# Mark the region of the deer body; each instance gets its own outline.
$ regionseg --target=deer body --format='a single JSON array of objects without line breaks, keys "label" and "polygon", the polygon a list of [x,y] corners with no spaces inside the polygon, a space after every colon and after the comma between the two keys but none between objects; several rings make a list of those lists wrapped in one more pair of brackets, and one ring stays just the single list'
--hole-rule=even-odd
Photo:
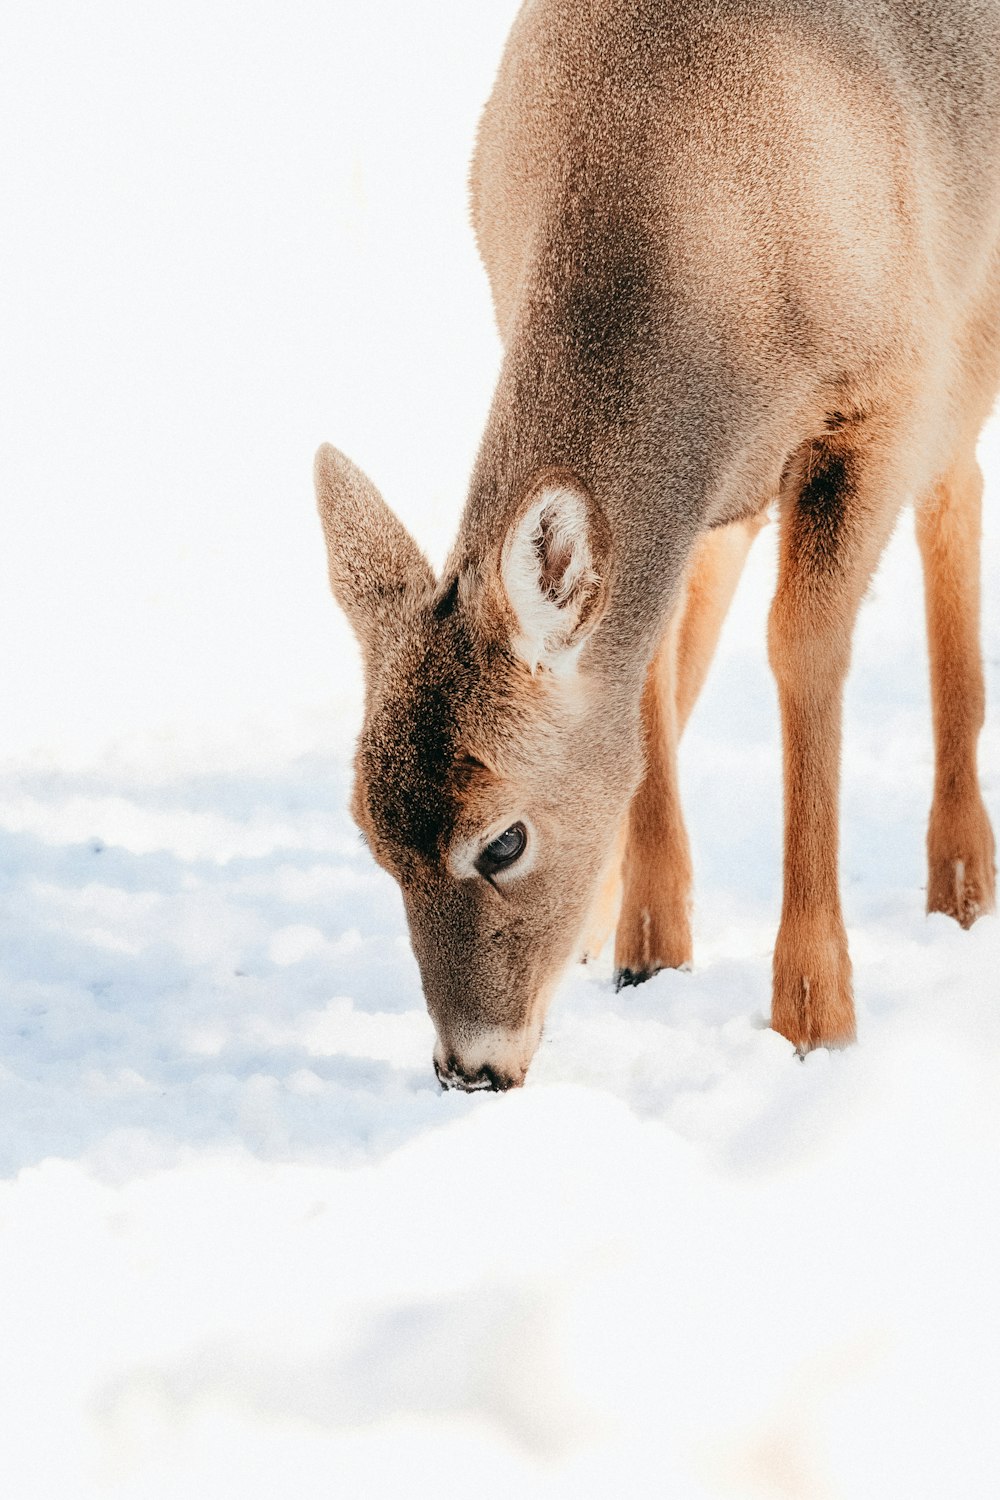
[{"label": "deer body", "polygon": [[317,480],[334,588],[366,651],[368,696],[354,807],[378,857],[400,880],[438,1042],[434,1060],[443,1083],[496,1088],[523,1081],[553,984],[572,955],[599,942],[587,922],[612,921],[621,871],[615,966],[622,984],[690,961],[690,864],[676,787],[676,741],[697,694],[751,538],[773,500],[780,510],[781,562],[768,639],[781,702],[786,788],[785,893],[774,964],[773,1024],[801,1049],[854,1037],[850,966],[836,880],[841,695],[856,610],[904,501],[915,499],[926,583],[937,763],[929,839],[929,905],[968,923],[994,903],[994,847],[975,772],[984,690],[978,642],[978,434],[1000,385],[1000,8],[991,3],[804,3],[528,0],[517,19],[482,123],[472,172],[473,217],[504,344],[504,361],[455,547],[439,583],[364,477],[332,449],[320,450]]}]

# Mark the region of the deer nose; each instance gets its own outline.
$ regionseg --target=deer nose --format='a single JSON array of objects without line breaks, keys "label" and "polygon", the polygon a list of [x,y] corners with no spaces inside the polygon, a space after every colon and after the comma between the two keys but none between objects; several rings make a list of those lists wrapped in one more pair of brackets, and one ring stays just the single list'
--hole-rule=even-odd
[{"label": "deer nose", "polygon": [[523,1085],[523,1075],[518,1078],[509,1077],[486,1064],[473,1074],[463,1072],[455,1057],[451,1054],[443,1065],[434,1056],[433,1063],[436,1075],[444,1090],[455,1089],[468,1092],[477,1091],[505,1091]]}]

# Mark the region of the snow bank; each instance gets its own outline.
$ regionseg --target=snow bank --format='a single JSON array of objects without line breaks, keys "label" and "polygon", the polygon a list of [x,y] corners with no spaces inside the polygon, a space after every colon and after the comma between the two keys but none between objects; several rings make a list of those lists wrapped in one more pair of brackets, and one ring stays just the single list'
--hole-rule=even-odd
[{"label": "snow bank", "polygon": [[0,1188],[0,1272],[10,1297],[2,1379],[5,1452],[17,1495],[240,1496],[295,1494],[453,1494],[602,1495],[986,1497],[995,1493],[997,1356],[996,1037],[976,1048],[963,1027],[895,1028],[851,1058],[816,1057],[799,1067],[774,1035],[759,1032],[752,1066],[739,1087],[701,1079],[719,1105],[709,1143],[695,1139],[682,1088],[663,1117],[643,1123],[611,1090],[552,1082],[503,1099],[440,1102],[441,1121],[380,1162],[348,1170],[210,1152],[112,1187],[93,1166],[50,1160]]},{"label": "snow bank", "polygon": [[[696,968],[615,996],[607,960],[565,981],[524,1092],[500,1097],[441,1095],[430,1072],[431,1035],[397,893],[360,846],[345,812],[361,691],[353,642],[330,604],[308,482],[312,448],[328,436],[364,462],[436,559],[448,543],[497,362],[487,299],[465,220],[462,186],[473,124],[515,5],[195,6],[7,6],[0,97],[18,302],[6,310],[0,385],[7,432],[0,479],[18,509],[0,550],[0,886],[0,1487],[13,1500],[487,1495],[852,1500],[997,1495],[999,925],[985,919],[969,934],[921,912],[931,755],[916,552],[905,519],[862,613],[846,715],[843,875],[859,1005],[860,1046],[799,1061],[764,1022],[780,891],[780,785],[776,713],[762,642],[775,539],[758,541],[681,758],[697,877]],[[1000,827],[1000,429],[988,434],[984,614],[991,714],[981,750],[986,797]]]},{"label": "snow bank", "polygon": [[[5,836],[4,974],[0,1268],[6,1330],[0,1376],[9,1493],[25,1496],[266,1496],[294,1481],[296,1494],[491,1494],[728,1496],[993,1496],[1000,1471],[992,1413],[998,1381],[997,1190],[1000,929],[993,919],[964,934],[947,919],[920,915],[919,862],[898,891],[882,879],[885,853],[849,889],[862,1045],[800,1061],[764,1023],[777,882],[774,759],[748,757],[744,838],[768,851],[765,870],[734,869],[709,804],[732,747],[702,730],[690,804],[701,857],[697,968],[615,996],[607,962],[567,978],[524,1092],[503,1096],[441,1094],[428,1065],[432,1040],[394,886],[372,867],[346,825],[344,765],[301,761],[272,776],[101,788],[73,777],[0,797]],[[905,852],[920,840],[883,812],[879,837]]]}]

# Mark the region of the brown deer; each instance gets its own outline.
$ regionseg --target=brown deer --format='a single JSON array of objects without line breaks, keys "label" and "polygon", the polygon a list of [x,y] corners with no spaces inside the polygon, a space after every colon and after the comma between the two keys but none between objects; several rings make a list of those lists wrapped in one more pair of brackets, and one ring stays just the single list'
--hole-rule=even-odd
[{"label": "brown deer", "polygon": [[781,524],[779,577],[769,621],[769,652],[780,695],[785,775],[784,900],[774,956],[772,1025],[801,1051],[855,1037],[850,961],[838,890],[838,793],[842,694],[857,609],[904,502],[914,500],[925,579],[936,753],[927,905],[968,925],[994,905],[994,840],[976,776],[985,693],[978,637],[981,479],[974,448],[1000,382],[1000,5],[986,0],[528,0],[516,20],[480,129],[472,171],[473,218],[504,345],[503,364],[455,547],[440,581],[365,476],[330,446],[317,455],[317,487],[333,590],[361,641],[368,687],[352,810],[378,861],[399,880],[435,1030],[435,1070],[445,1086],[503,1089],[523,1082],[554,986],[569,959],[598,947],[622,885],[614,957],[620,985],[690,962],[690,860],[677,792],[676,751],[754,532],[773,501]]}]

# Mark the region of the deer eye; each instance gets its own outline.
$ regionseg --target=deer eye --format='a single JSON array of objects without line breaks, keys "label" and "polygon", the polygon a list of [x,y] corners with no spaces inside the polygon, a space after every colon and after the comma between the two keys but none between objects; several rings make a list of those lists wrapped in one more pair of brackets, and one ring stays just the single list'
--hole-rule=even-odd
[{"label": "deer eye", "polygon": [[523,823],[514,823],[484,848],[476,865],[482,874],[491,874],[511,864],[519,858],[527,844],[527,834]]}]

